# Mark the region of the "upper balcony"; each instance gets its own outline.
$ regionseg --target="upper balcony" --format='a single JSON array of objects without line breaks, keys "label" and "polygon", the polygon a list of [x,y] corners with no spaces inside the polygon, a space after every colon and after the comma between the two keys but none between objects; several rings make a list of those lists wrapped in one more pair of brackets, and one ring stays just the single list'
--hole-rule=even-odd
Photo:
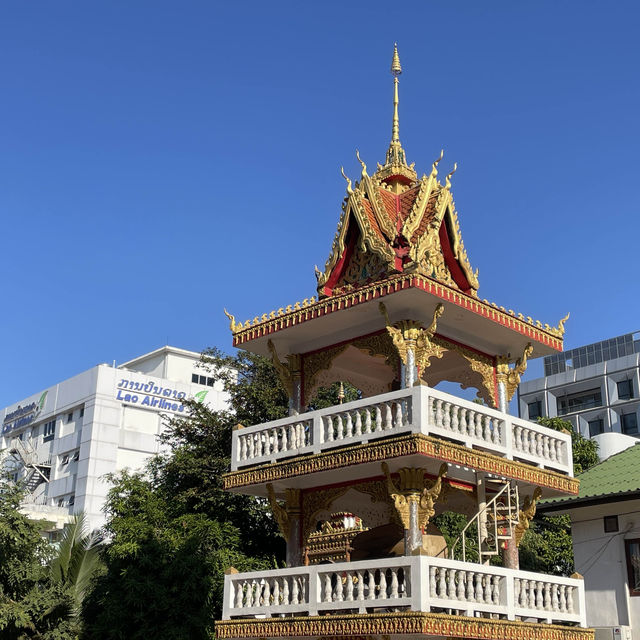
[{"label": "upper balcony", "polygon": [[[299,460],[361,445],[380,443],[381,439],[395,439],[419,435],[441,444],[433,457],[470,470],[474,468],[476,457],[514,461],[512,465],[499,464],[500,470],[495,474],[510,478],[510,467],[521,471],[524,466],[550,471],[552,476],[560,475],[567,479],[573,477],[571,436],[429,387],[417,386],[237,430],[233,434],[232,447],[231,476],[252,468]],[[565,492],[573,491],[566,482],[563,486],[538,480],[529,481]],[[456,453],[456,459],[445,454],[445,444]],[[239,488],[238,484],[227,482],[228,488]],[[479,455],[468,455],[468,449]],[[524,479],[512,474],[515,479]]]}]

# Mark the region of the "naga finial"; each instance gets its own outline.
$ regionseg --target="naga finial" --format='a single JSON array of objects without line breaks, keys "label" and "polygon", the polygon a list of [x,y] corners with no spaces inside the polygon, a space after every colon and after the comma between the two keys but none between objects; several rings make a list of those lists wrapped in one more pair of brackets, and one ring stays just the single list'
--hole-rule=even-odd
[{"label": "naga finial", "polygon": [[437,324],[438,318],[440,318],[444,312],[444,303],[439,303],[436,307],[433,314],[432,322],[426,331],[429,337],[433,337],[437,329]]},{"label": "naga finial", "polygon": [[457,162],[455,162],[452,171],[448,174],[447,175],[445,181],[445,188],[450,190],[451,186],[451,179],[454,174],[457,170]]},{"label": "naga finial", "polygon": [[323,275],[322,273],[317,266],[318,265],[314,265],[315,275],[317,281],[319,281],[320,277]]},{"label": "naga finial", "polygon": [[235,333],[237,329],[241,328],[241,325],[238,325],[235,320],[235,316],[229,313],[225,307],[224,311],[225,315],[229,318],[230,322],[230,330],[234,333]]},{"label": "naga finial", "polygon": [[432,164],[432,169],[431,173],[434,177],[438,175],[437,167],[440,162],[443,158],[444,153],[444,149],[441,149],[440,155],[439,156]]},{"label": "naga finial", "polygon": [[562,318],[558,323],[558,329],[561,335],[564,335],[565,331],[565,327],[564,326],[565,322],[569,319],[570,315],[570,312],[568,312],[565,317]]},{"label": "naga finial", "polygon": [[366,165],[362,159],[361,158],[358,150],[356,148],[356,156],[358,160],[362,167],[362,178],[368,177],[367,176],[367,169]]},{"label": "naga finial", "polygon": [[341,167],[341,173],[344,179],[346,180],[347,184],[347,193],[351,196],[354,192],[352,186],[352,182],[349,177],[345,174],[344,169],[345,168]]}]

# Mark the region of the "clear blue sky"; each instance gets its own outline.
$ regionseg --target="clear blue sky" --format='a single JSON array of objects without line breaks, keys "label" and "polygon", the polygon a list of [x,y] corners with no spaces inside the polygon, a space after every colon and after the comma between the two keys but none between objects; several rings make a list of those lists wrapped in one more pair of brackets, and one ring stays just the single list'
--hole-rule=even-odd
[{"label": "clear blue sky", "polygon": [[552,324],[571,310],[565,344],[567,348],[640,328],[637,274],[640,163],[638,5],[633,2],[318,2],[71,2],[5,2],[0,9],[0,209],[5,230],[0,257],[3,275],[0,408],[101,362],[120,362],[168,343],[197,351],[209,345],[231,349],[225,306],[242,320],[315,294],[314,264],[325,264],[346,190],[339,166],[357,178],[356,147],[370,167],[383,160],[390,134],[392,85],[389,69],[393,43],[397,39],[404,72],[401,79],[400,134],[409,159],[424,173],[444,146],[443,172],[459,162],[453,186],[464,240],[473,266],[480,269],[480,296]]}]

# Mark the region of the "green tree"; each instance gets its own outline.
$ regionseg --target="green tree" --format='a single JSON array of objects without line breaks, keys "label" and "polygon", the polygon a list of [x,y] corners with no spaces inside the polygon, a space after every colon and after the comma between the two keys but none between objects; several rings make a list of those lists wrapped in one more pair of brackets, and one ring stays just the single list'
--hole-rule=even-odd
[{"label": "green tree", "polygon": [[41,536],[39,524],[31,521],[18,510],[24,494],[21,488],[4,476],[0,480],[0,637],[4,640],[25,640],[31,638],[41,640],[74,640],[81,629],[73,616],[73,597],[67,587],[52,580],[47,562],[52,556],[53,550]]}]

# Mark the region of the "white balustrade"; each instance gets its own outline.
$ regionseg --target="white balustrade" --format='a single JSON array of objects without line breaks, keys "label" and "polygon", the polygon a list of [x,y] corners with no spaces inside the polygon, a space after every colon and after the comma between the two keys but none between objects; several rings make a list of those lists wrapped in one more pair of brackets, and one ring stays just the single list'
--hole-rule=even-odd
[{"label": "white balustrade", "polygon": [[233,433],[232,470],[267,462],[273,462],[299,455],[319,452],[338,447],[367,442],[377,438],[406,433],[419,433],[447,438],[468,447],[482,449],[510,459],[516,459],[572,475],[571,439],[569,435],[545,427],[428,387],[419,386],[281,419],[273,422],[237,430]]},{"label": "white balustrade", "polygon": [[472,616],[491,614],[508,619],[586,625],[584,602],[584,584],[581,580],[423,556],[406,556],[393,558],[310,566],[225,576],[225,590],[223,620],[238,617],[264,617],[283,615],[319,615],[325,612],[351,611],[364,613],[379,610],[404,610],[428,612],[444,612]]}]

